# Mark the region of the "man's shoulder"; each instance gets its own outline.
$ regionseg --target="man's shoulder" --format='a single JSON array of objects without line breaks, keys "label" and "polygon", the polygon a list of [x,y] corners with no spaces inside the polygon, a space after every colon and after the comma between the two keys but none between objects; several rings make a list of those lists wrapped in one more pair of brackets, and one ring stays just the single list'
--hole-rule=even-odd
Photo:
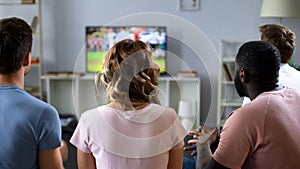
[{"label": "man's shoulder", "polygon": [[40,100],[40,99],[33,96],[30,96],[30,100],[29,98],[27,103],[28,105],[28,106],[32,108],[32,109],[44,111],[51,112],[57,112],[57,110],[53,107],[55,106],[49,105],[51,104],[45,102],[42,100]]},{"label": "man's shoulder", "polygon": [[248,103],[237,109],[232,112],[229,117],[233,115],[238,116],[244,117],[246,118],[250,118],[251,116],[255,117],[261,115],[262,115],[261,111],[265,110],[265,107],[267,104],[269,97],[268,95],[260,95]]},{"label": "man's shoulder", "polygon": [[299,71],[287,64],[283,64],[285,65],[282,65],[279,71],[279,82],[280,80],[283,84],[288,83],[289,83],[289,81],[293,82],[294,81],[299,81],[300,79],[300,71]]},{"label": "man's shoulder", "polygon": [[14,90],[16,91],[15,94],[7,95],[12,101],[11,100],[12,105],[14,105],[16,106],[11,108],[18,110],[19,111],[21,110],[29,113],[23,113],[25,116],[25,114],[30,117],[35,116],[40,116],[40,114],[52,112],[50,113],[57,113],[57,111],[53,106],[48,103],[45,102],[39,98],[36,97],[30,94],[23,90],[19,89],[20,90]]}]

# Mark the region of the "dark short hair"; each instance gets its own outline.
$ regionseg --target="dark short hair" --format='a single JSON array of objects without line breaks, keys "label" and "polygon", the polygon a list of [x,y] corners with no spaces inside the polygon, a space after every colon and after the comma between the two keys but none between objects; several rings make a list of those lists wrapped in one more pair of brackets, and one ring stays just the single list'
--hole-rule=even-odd
[{"label": "dark short hair", "polygon": [[11,17],[9,18],[5,18],[0,20],[0,73],[3,74],[13,73],[19,70],[21,67],[25,57],[30,51],[31,53],[32,43],[32,30],[30,26],[23,20],[19,18],[15,17]]},{"label": "dark short hair", "polygon": [[294,50],[296,46],[296,35],[293,31],[286,27],[281,25],[273,24],[267,24],[259,27],[259,29],[261,33],[261,40],[264,41],[270,42],[276,46],[279,50],[281,55],[281,62],[284,63],[288,63],[288,62],[291,58],[293,54]]},{"label": "dark short hair", "polygon": [[252,41],[244,43],[241,47],[240,47],[235,60],[238,65],[242,68],[250,75],[256,79],[262,81],[275,80],[277,79],[279,75],[280,61],[280,53],[278,49],[272,43],[260,41]]}]

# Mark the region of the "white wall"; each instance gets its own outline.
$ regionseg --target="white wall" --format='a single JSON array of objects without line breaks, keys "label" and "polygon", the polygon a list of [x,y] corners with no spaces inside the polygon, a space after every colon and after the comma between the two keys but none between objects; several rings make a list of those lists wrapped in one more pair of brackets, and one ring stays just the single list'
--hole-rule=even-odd
[{"label": "white wall", "polygon": [[[44,0],[42,5],[43,13],[44,72],[51,70],[74,70],[74,67],[79,70],[84,70],[84,31],[86,25],[104,25],[112,22],[117,23],[124,23],[129,16],[137,13],[148,12],[154,12],[167,14],[171,14],[172,20],[165,20],[161,19],[160,15],[151,16],[147,15],[139,15],[146,17],[141,19],[136,20],[137,24],[142,23],[152,23],[154,24],[166,22],[169,34],[180,35],[177,37],[185,37],[195,32],[190,32],[186,33],[185,25],[176,25],[174,16],[178,17],[191,28],[193,25],[201,30],[196,32],[201,38],[205,39],[201,32],[211,41],[216,50],[218,50],[220,39],[232,39],[253,40],[258,39],[259,35],[258,26],[267,23],[278,23],[278,19],[270,19],[260,18],[260,11],[262,0],[200,0],[200,11],[184,12],[178,10],[177,0],[131,0],[127,1],[119,0],[56,0],[48,1]],[[217,89],[215,84],[217,78],[214,74],[210,76],[209,73],[211,68],[218,67],[218,63],[213,61],[214,54],[208,56],[200,54],[201,50],[205,50],[201,43],[197,44],[200,48],[194,49],[190,43],[197,42],[198,36],[191,36],[188,43],[180,39],[170,38],[168,47],[169,51],[182,58],[190,68],[198,71],[202,79],[201,94],[201,102],[202,122],[208,112],[215,112],[216,108],[216,98],[214,93]],[[283,19],[282,23],[292,29],[300,36],[300,24],[299,19]],[[178,68],[172,65],[172,58],[168,58],[168,71],[175,74]],[[300,49],[296,49],[294,60],[300,64]],[[204,58],[208,62],[203,62],[199,57]],[[133,24],[135,19],[129,19]],[[211,65],[204,65],[209,62]]]}]

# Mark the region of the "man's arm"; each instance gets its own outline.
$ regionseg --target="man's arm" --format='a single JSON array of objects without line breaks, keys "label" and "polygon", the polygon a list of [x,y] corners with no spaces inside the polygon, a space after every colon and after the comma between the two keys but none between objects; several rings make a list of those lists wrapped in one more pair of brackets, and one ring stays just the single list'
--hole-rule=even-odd
[{"label": "man's arm", "polygon": [[206,167],[205,169],[230,169],[226,167],[214,160],[213,156],[210,160],[210,161]]},{"label": "man's arm", "polygon": [[59,148],[48,150],[40,150],[39,153],[39,163],[40,169],[61,169],[65,168],[63,166],[62,158],[60,152],[60,148],[58,147]]},{"label": "man's arm", "polygon": [[203,143],[197,143],[197,156],[196,169],[230,169],[215,161],[212,155],[210,147],[210,143],[209,142],[205,142]]},{"label": "man's arm", "polygon": [[78,149],[77,150],[77,155],[78,169],[96,169],[96,166],[95,159],[92,154],[93,153],[86,153]]},{"label": "man's arm", "polygon": [[200,126],[201,133],[198,138],[197,143],[197,156],[196,169],[229,169],[226,167],[214,160],[211,150],[210,146],[218,139],[218,130],[216,129],[213,130],[207,129],[202,126]]}]

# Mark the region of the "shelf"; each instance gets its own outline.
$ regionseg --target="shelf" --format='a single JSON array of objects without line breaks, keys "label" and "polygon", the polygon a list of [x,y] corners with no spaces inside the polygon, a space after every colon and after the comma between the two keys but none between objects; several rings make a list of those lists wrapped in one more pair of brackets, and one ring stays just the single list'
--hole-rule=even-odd
[{"label": "shelf", "polygon": [[29,93],[33,96],[38,98],[41,99],[40,96],[40,92],[27,92]]},{"label": "shelf", "polygon": [[[57,79],[60,80],[64,79],[68,80],[72,79],[89,80],[93,80],[95,79],[95,75],[86,74],[86,75],[81,76],[69,77],[61,76],[57,76],[45,75],[41,76],[41,79],[48,79],[53,80]],[[161,76],[163,77],[158,77],[159,80],[164,81],[177,81],[175,80],[182,81],[197,81],[200,79],[197,77],[176,77],[178,76],[172,77],[167,77]]]},{"label": "shelf", "polygon": [[41,95],[40,94],[39,87],[37,86],[25,86],[24,89],[26,91],[30,94],[36,97],[40,98]]},{"label": "shelf", "polygon": [[220,128],[225,123],[226,119],[223,118],[228,115],[234,110],[242,106],[242,100],[237,93],[235,89],[234,81],[235,71],[235,56],[239,48],[242,44],[245,41],[241,40],[237,40],[229,39],[226,40],[220,40],[220,46],[219,51],[222,64],[220,65],[223,67],[223,71],[220,72],[219,80],[218,109],[217,120],[217,124],[218,124]]},{"label": "shelf", "polygon": [[24,5],[29,6],[36,6],[39,4],[37,3],[31,3],[33,4],[30,3],[26,4],[28,3],[14,2],[9,3],[11,2],[0,2],[0,5],[3,6],[26,6]]},{"label": "shelf", "polygon": [[220,122],[220,127],[223,127],[225,123],[226,119],[221,119]]},{"label": "shelf", "polygon": [[[78,117],[80,117],[81,113],[87,110],[106,103],[108,103],[103,92],[100,96],[95,89],[95,74],[87,74],[82,76],[76,77],[70,77],[50,76],[44,75],[40,77],[45,81],[47,102],[54,106],[60,113],[74,113]],[[200,97],[201,81],[199,77],[166,77],[162,76],[164,77],[159,77],[159,87],[160,91],[159,98],[162,105],[171,107],[178,111],[179,101],[186,101],[193,102],[196,112],[194,113],[199,114],[200,110]],[[198,115],[197,118],[197,127],[200,120]]]},{"label": "shelf", "polygon": [[233,57],[227,56],[229,57],[224,56],[222,59],[222,62],[225,63],[232,63],[233,62],[234,64],[235,60],[235,57]]},{"label": "shelf", "polygon": [[222,84],[225,85],[234,85],[234,81],[222,81]]},{"label": "shelf", "polygon": [[228,102],[223,102],[222,101],[221,106],[234,107],[241,107],[242,103]]},{"label": "shelf", "polygon": [[41,65],[41,63],[40,62],[34,63],[36,62],[32,62],[31,65],[31,67],[40,67]]},{"label": "shelf", "polygon": [[[32,42],[32,57],[31,68],[30,72],[26,75],[24,83],[24,89],[29,93],[34,96],[38,98],[43,99],[43,95],[42,89],[43,91],[42,80],[40,79],[42,72],[42,53],[43,55],[42,48],[42,36],[41,25],[37,25],[38,27],[38,32],[34,32]],[[1,10],[3,16],[17,16],[24,19],[31,26],[32,19],[37,15],[38,19],[42,19],[41,14],[41,0],[35,0],[35,3],[26,3],[25,1],[17,0],[1,0],[0,4]]]}]

